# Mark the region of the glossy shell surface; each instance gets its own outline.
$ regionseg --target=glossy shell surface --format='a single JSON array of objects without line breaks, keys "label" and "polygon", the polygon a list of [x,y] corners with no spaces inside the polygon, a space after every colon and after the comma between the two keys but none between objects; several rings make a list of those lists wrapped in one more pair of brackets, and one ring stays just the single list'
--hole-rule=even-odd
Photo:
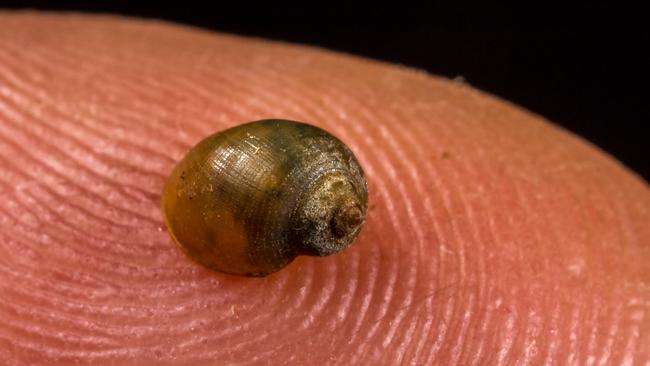
[{"label": "glossy shell surface", "polygon": [[214,270],[237,275],[264,276],[283,268],[298,255],[324,256],[336,253],[348,246],[358,234],[365,219],[367,208],[367,187],[363,172],[352,152],[338,139],[322,129],[303,123],[284,120],[263,120],[242,125],[211,135],[192,148],[178,164],[167,181],[163,194],[163,217],[170,233],[179,246],[194,260]]}]

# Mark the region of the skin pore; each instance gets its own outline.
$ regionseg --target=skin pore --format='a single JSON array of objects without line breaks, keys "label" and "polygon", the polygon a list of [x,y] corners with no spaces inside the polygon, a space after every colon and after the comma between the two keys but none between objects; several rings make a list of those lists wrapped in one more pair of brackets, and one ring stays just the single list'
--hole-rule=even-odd
[{"label": "skin pore", "polygon": [[[592,145],[515,106],[465,85],[412,70],[322,50],[224,35],[157,22],[98,16],[7,13],[0,15],[0,329],[0,358],[9,364],[353,364],[587,364],[646,364],[650,359],[650,193],[648,184]],[[368,219],[357,241],[340,255],[324,258],[300,257],[280,272],[261,279],[222,275],[198,266],[177,249],[161,221],[160,202],[164,180],[187,150],[206,135],[238,124],[265,118],[282,118],[310,122],[331,132],[351,147],[367,174],[369,193]]]}]

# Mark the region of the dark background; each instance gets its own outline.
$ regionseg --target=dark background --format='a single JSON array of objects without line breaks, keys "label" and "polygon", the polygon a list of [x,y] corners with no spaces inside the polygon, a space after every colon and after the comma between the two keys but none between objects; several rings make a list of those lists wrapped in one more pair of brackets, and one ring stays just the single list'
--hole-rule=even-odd
[{"label": "dark background", "polygon": [[618,158],[645,178],[650,181],[650,151],[646,124],[650,123],[649,82],[650,58],[645,54],[650,44],[650,19],[642,6],[629,3],[621,5],[587,3],[506,6],[482,5],[458,5],[452,2],[422,6],[398,3],[386,6],[375,3],[352,2],[319,6],[309,2],[298,3],[222,1],[218,4],[196,3],[189,1],[151,4],[121,1],[103,2],[73,1],[26,1],[4,2],[0,0],[0,8],[68,10],[114,13],[169,20],[215,30],[319,46],[423,69],[433,74],[463,78],[472,85],[511,101],[547,118],[584,137]]}]

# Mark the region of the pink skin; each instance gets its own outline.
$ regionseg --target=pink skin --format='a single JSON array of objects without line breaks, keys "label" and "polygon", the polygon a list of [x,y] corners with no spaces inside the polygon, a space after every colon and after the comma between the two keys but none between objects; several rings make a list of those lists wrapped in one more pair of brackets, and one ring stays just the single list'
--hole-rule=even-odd
[{"label": "pink skin", "polygon": [[[596,148],[529,113],[468,86],[415,71],[315,49],[239,38],[154,22],[102,17],[23,14],[0,14],[0,324],[0,359],[2,364],[238,364],[365,364],[509,365],[514,364],[646,365],[650,360],[650,190],[647,184]],[[167,174],[190,147],[209,133],[247,121],[273,117],[309,121],[330,131],[351,146],[367,173],[370,195],[368,220],[357,242],[341,254],[325,258],[302,257],[278,273],[262,279],[236,277],[207,271],[188,259],[174,245],[161,222],[160,195]]]}]

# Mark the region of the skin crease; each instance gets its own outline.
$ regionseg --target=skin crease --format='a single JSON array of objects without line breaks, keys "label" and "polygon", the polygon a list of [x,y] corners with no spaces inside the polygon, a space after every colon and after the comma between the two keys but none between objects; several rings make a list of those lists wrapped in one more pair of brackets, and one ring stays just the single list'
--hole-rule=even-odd
[{"label": "skin crease", "polygon": [[[529,364],[648,365],[650,357],[650,191],[647,184],[598,149],[522,109],[462,84],[415,71],[317,49],[229,36],[157,22],[100,16],[7,13],[0,15],[0,321],[0,358],[3,364],[151,364],[359,364],[524,365]],[[355,152],[367,175],[370,203],[367,222],[358,240],[341,254],[325,258],[300,257],[279,273],[260,279],[223,275],[199,267],[176,248],[161,222],[160,197],[165,178],[185,152],[207,134],[248,121],[273,117],[311,122],[337,135]]]}]

